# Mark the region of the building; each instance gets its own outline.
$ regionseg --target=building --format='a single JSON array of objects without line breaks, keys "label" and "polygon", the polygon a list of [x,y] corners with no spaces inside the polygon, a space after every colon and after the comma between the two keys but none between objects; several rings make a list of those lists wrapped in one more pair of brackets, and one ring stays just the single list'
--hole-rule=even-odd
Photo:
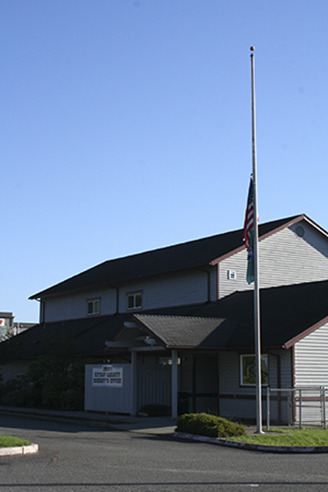
[{"label": "building", "polygon": [[31,327],[34,326],[34,323],[19,322],[15,322],[14,319],[15,318],[12,312],[0,312],[0,341],[2,341],[19,334]]},{"label": "building", "polygon": [[[59,341],[70,347],[72,357],[83,357],[93,362],[86,370],[86,409],[135,414],[149,405],[170,406],[173,417],[180,411],[210,411],[238,419],[255,418],[253,307],[251,287],[246,283],[246,252],[242,240],[242,229],[200,239],[105,262],[31,296],[40,302],[40,322],[36,326],[0,347],[2,370],[6,377],[21,374],[33,358],[49,353]],[[298,215],[259,225],[261,271],[263,382],[265,386],[287,388],[307,384],[328,386],[328,260],[328,233],[306,215]],[[272,400],[271,416],[275,420],[286,421],[288,410],[285,399],[276,395]]]}]

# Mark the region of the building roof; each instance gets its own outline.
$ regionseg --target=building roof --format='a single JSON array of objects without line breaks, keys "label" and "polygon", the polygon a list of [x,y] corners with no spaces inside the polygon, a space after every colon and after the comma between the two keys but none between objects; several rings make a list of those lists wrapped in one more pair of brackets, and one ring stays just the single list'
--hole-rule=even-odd
[{"label": "building roof", "polygon": [[0,356],[3,361],[7,360],[32,359],[45,355],[55,355],[67,351],[70,355],[92,356],[96,356],[104,353],[104,347],[103,340],[114,338],[121,329],[121,320],[119,316],[105,316],[101,317],[63,321],[44,324],[38,324],[0,344]]},{"label": "building roof", "polygon": [[[198,268],[206,268],[222,257],[239,248],[243,249],[242,229],[221,234],[141,253],[106,261],[51,287],[32,295],[29,299],[45,298],[51,296],[62,295],[69,292],[76,292],[93,288],[116,287],[125,283],[155,276]],[[304,215],[298,215],[260,224],[259,229],[259,234],[261,238],[291,224],[305,219],[310,220]]]},{"label": "building roof", "polygon": [[[218,320],[218,325],[211,333],[211,344],[208,338],[201,343],[209,347],[213,342],[213,348],[228,349],[246,349],[254,346],[253,314],[253,290],[236,292],[218,301],[204,304],[154,310],[150,313],[135,316],[151,330],[166,341],[169,347],[174,348],[186,344],[185,330],[181,328],[180,317],[193,318],[214,318]],[[266,348],[288,348],[301,339],[328,321],[328,280],[261,289],[260,297],[262,346]],[[188,344],[198,343],[198,338],[193,339],[191,329],[188,340]],[[156,314],[162,318],[167,316],[168,328],[164,328],[165,319],[155,320]],[[171,338],[170,333],[175,333],[174,338]],[[220,320],[226,320],[223,324]],[[178,333],[182,333],[178,339]]]},{"label": "building roof", "polygon": [[[216,302],[154,310],[140,314],[124,314],[50,323],[38,325],[7,341],[0,344],[0,357],[2,361],[9,360],[28,359],[62,350],[64,346],[72,355],[104,357],[119,347],[127,349],[132,346],[146,347],[146,337],[154,337],[158,345],[168,349],[219,350],[254,350],[253,309],[252,290],[234,293]],[[328,321],[328,281],[315,282],[261,289],[261,329],[263,350],[278,348],[287,349]]]}]

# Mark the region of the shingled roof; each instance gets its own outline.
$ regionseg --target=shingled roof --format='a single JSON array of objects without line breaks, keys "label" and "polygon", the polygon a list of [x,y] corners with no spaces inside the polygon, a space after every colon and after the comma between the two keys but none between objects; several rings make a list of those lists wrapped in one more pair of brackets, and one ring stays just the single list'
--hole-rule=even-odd
[{"label": "shingled roof", "polygon": [[[212,263],[231,252],[243,247],[242,234],[242,229],[233,231],[183,243],[111,260],[102,263],[55,285],[31,296],[30,299],[43,298],[60,295],[70,292],[76,292],[92,288],[115,287],[131,281],[135,281],[144,278],[198,268],[206,268]],[[261,238],[279,229],[307,218],[303,215],[297,215],[261,224],[259,228],[259,234]]]},{"label": "shingled roof", "polygon": [[[216,302],[157,310],[144,314],[134,315],[165,342],[168,347],[173,348],[185,347],[192,345],[201,347],[230,350],[235,349],[246,349],[254,347],[253,312],[253,290],[236,292]],[[261,305],[261,324],[262,344],[264,348],[289,348],[297,341],[328,321],[328,280],[261,289],[260,293]],[[187,334],[188,319],[198,319],[196,317],[216,319],[217,325],[212,331],[208,331],[199,343],[199,334],[193,339],[193,329]]]},{"label": "shingled roof", "polygon": [[[73,355],[106,357],[118,342],[127,342],[127,333],[130,333],[127,345],[121,345],[123,351],[131,346],[130,342],[145,347],[143,340],[148,335],[154,336],[158,345],[168,349],[219,350],[254,350],[253,311],[252,290],[234,293],[216,302],[154,310],[141,314],[124,314],[43,324],[30,329],[20,335],[0,344],[0,357],[2,361],[34,358],[38,356],[53,353],[64,346]],[[263,350],[278,348],[288,349],[305,336],[311,333],[328,321],[328,281],[322,281],[261,289],[261,329]]]}]

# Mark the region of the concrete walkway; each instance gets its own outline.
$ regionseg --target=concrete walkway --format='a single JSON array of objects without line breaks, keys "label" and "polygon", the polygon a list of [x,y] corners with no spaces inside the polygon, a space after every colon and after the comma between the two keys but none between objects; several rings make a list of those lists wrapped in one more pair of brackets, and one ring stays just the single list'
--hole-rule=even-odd
[{"label": "concrete walkway", "polygon": [[0,406],[0,414],[47,420],[65,422],[73,422],[87,425],[107,427],[112,429],[158,435],[171,435],[175,432],[176,421],[170,417],[139,417],[82,411],[63,411],[40,409],[16,407]]}]

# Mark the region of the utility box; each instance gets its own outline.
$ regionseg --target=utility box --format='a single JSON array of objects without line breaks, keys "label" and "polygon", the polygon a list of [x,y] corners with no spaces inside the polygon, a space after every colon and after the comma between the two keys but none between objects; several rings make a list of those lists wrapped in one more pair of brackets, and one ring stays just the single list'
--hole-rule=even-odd
[{"label": "utility box", "polygon": [[131,364],[114,364],[92,365],[85,365],[85,410],[103,412],[129,414],[133,414],[133,390]]}]

